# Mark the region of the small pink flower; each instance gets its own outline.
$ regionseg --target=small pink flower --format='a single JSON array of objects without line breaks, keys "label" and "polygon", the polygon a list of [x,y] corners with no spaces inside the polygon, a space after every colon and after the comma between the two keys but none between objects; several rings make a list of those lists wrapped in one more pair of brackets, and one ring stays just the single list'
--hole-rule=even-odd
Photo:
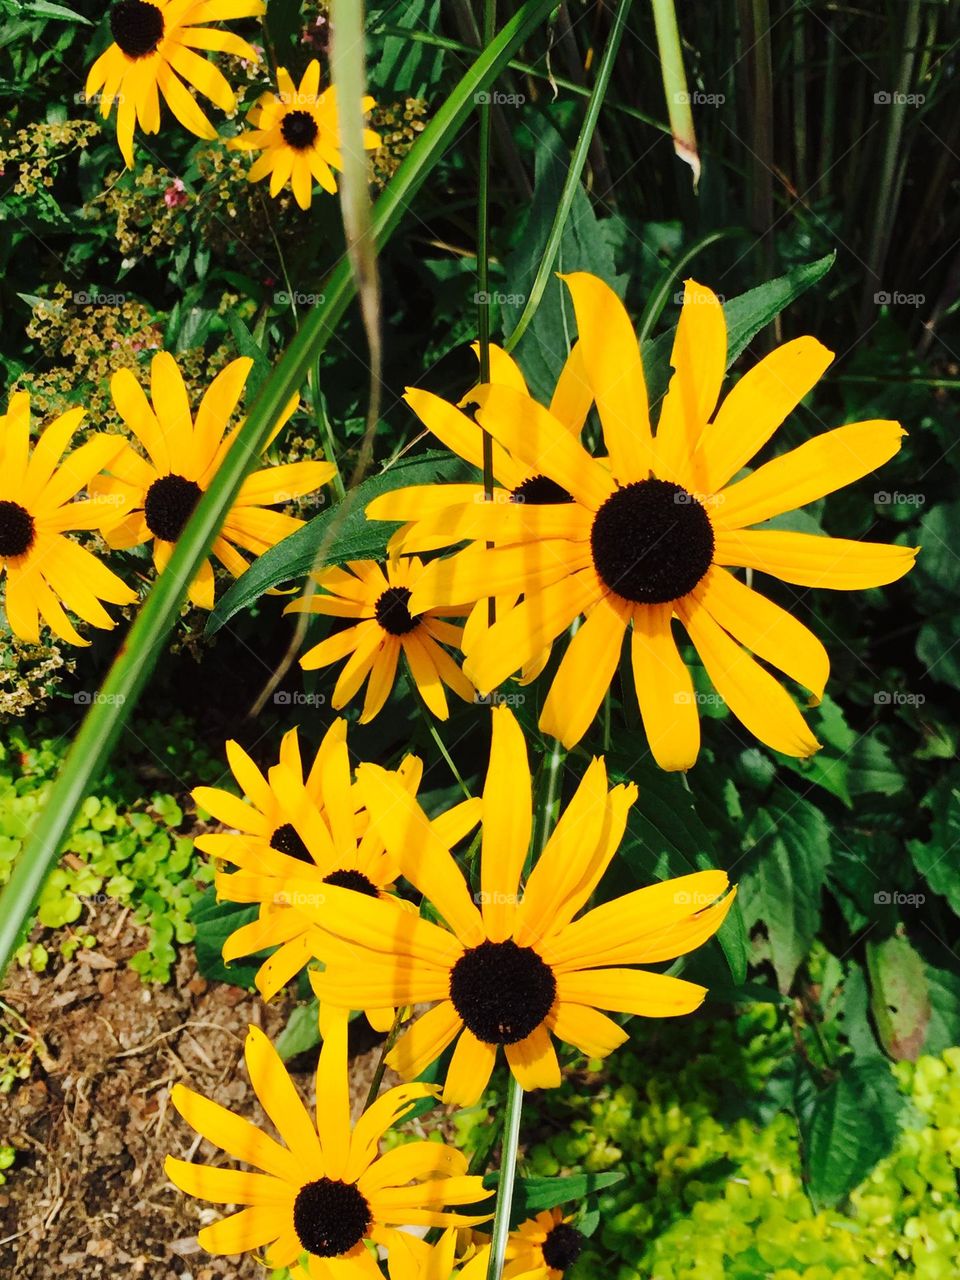
[{"label": "small pink flower", "polygon": [[174,208],[179,207],[187,203],[189,198],[185,190],[184,185],[181,179],[176,178],[170,186],[168,186],[164,193],[164,201],[168,208]]}]

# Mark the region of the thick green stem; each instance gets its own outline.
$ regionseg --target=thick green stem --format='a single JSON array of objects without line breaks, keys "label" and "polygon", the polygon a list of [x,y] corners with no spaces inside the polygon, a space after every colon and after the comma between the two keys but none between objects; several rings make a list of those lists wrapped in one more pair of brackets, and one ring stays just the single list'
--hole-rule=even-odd
[{"label": "thick green stem", "polygon": [[511,1071],[508,1077],[500,1176],[497,1192],[496,1203],[487,1273],[487,1280],[500,1280],[502,1273],[509,1230],[516,1169],[523,1095],[523,1090]]},{"label": "thick green stem", "polygon": [[[479,95],[479,170],[477,220],[477,288],[480,383],[485,384],[490,382],[490,305],[489,282],[489,191],[491,128],[491,93]],[[482,430],[482,464],[484,495],[486,501],[493,500],[493,442],[489,432]],[[483,24],[482,39],[485,48],[492,41],[495,32],[496,12],[496,0],[483,0]],[[488,623],[491,627],[496,622],[496,601],[491,597],[487,601]]]},{"label": "thick green stem", "polygon": [[514,349],[530,323],[541,301],[553,270],[573,201],[580,186],[581,176],[595,131],[600,110],[605,98],[617,52],[621,42],[632,0],[620,0],[609,37],[606,45],[581,129],[572,157],[557,210],[531,291],[515,327],[505,342],[505,348],[508,352]]}]

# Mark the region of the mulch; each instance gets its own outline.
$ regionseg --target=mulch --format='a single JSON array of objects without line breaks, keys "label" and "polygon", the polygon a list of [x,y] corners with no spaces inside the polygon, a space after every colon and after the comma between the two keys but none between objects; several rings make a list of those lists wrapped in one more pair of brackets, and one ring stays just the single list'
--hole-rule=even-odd
[{"label": "mulch", "polygon": [[[25,1021],[38,1045],[31,1076],[0,1098],[0,1143],[17,1147],[18,1157],[0,1191],[0,1275],[26,1280],[148,1276],[153,1280],[213,1280],[224,1275],[239,1280],[266,1274],[254,1258],[212,1258],[195,1243],[198,1229],[226,1212],[181,1194],[163,1175],[164,1155],[224,1163],[223,1156],[192,1132],[169,1104],[170,1090],[178,1080],[257,1123],[265,1123],[243,1065],[242,1048],[247,1026],[254,1022],[274,1038],[285,1023],[292,1002],[282,996],[268,1006],[257,995],[219,983],[209,983],[197,973],[192,948],[184,948],[170,985],[146,985],[124,964],[146,941],[144,932],[116,904],[108,903],[83,924],[97,934],[99,945],[39,974],[13,968],[0,998]],[[354,1100],[365,1094],[379,1054],[374,1049],[352,1063]],[[293,1075],[306,1099],[313,1099],[313,1065],[308,1058]]]}]

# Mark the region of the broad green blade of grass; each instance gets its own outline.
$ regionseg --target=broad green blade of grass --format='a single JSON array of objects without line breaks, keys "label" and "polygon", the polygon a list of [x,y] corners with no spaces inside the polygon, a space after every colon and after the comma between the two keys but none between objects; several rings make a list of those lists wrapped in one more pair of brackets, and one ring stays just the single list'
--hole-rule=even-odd
[{"label": "broad green blade of grass", "polygon": [[[312,363],[327,344],[355,291],[351,266],[345,257],[325,283],[324,300],[313,309],[258,394],[241,431],[182,534],[168,566],[152,588],[77,735],[69,755],[0,898],[0,975],[17,946],[48,872],[52,868],[90,784],[102,768],[146,684],[167,637],[178,616],[188,586],[209,549],[246,475],[252,470],[283,407],[302,384]],[[415,195],[472,110],[476,93],[490,84],[514,54],[554,7],[554,0],[528,0],[470,66],[425,129],[374,207],[370,230],[380,246],[389,238]]]}]

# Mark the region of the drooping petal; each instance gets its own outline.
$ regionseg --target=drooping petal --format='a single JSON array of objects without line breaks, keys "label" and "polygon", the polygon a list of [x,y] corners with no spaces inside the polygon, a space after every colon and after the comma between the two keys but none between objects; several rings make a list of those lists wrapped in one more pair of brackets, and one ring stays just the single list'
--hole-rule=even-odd
[{"label": "drooping petal", "polygon": [[484,926],[491,942],[501,942],[512,935],[520,878],[529,849],[532,831],[532,791],[530,770],[525,740],[517,720],[506,706],[492,711],[492,744],[483,795],[483,819],[481,861],[481,901]]},{"label": "drooping petal", "polygon": [[700,744],[699,717],[692,678],[680,655],[672,630],[672,605],[639,605],[634,609],[631,655],[636,693],[649,747],[660,768],[670,771],[687,770],[696,762]]},{"label": "drooping petal", "polygon": [[748,567],[800,586],[848,590],[882,586],[898,580],[912,568],[919,548],[773,530],[738,530],[717,532],[714,558],[716,563],[733,567]]},{"label": "drooping petal", "polygon": [[593,721],[618,667],[625,630],[630,618],[630,605],[611,594],[601,598],[588,613],[586,620],[572,638],[555,677],[540,716],[539,728],[560,740],[569,749],[579,742]]}]

